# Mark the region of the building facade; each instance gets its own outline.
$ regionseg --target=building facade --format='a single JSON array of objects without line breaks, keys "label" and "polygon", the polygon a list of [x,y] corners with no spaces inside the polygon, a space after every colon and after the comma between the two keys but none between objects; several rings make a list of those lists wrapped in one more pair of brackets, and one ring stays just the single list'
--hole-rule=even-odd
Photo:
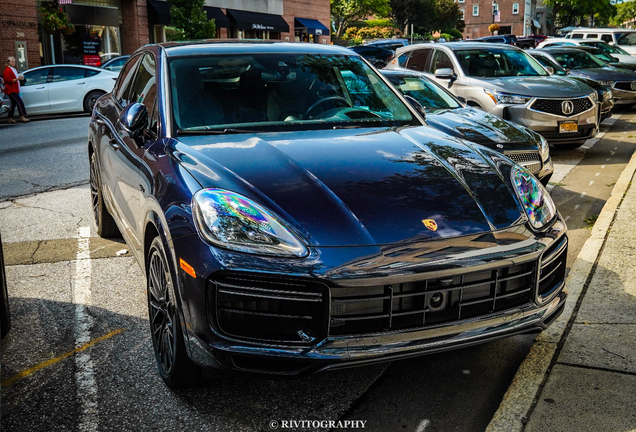
[{"label": "building facade", "polygon": [[[23,70],[45,64],[59,64],[64,63],[98,65],[118,55],[131,53],[144,44],[166,41],[166,29],[170,24],[169,5],[166,0],[58,0],[60,6],[68,15],[76,30],[72,34],[46,33],[40,24],[41,20],[38,10],[42,5],[52,3],[39,0],[2,0],[0,4],[0,54],[4,61],[9,54],[17,57],[19,70]],[[218,38],[263,39],[330,44],[330,4],[328,0],[206,0],[204,8],[208,18],[215,18]]]},{"label": "building facade", "polygon": [[497,34],[513,34],[519,36],[535,34],[540,28],[540,24],[536,19],[536,0],[455,0],[458,4],[466,25],[463,37],[471,39],[488,36],[492,36],[488,28],[491,24],[496,23],[501,27]]}]

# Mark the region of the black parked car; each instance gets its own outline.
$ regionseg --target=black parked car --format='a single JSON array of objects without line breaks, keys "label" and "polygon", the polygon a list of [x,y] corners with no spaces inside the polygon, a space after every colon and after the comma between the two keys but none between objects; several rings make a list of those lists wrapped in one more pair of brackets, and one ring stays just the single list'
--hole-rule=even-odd
[{"label": "black parked car", "polygon": [[580,49],[560,47],[534,50],[530,53],[533,57],[544,56],[551,59],[568,71],[571,77],[580,77],[587,78],[612,88],[612,93],[615,105],[632,105],[636,104],[636,76],[633,71],[612,67],[590,54]]},{"label": "black parked car", "polygon": [[383,70],[382,74],[386,76],[393,85],[405,95],[414,99],[425,111],[427,124],[450,135],[486,146],[505,155],[530,171],[546,186],[553,173],[553,165],[550,157],[548,142],[544,137],[518,124],[500,118],[478,109],[466,105],[436,83],[416,72]]},{"label": "black parked car", "polygon": [[385,67],[394,55],[394,51],[390,49],[377,47],[372,45],[360,45],[358,46],[349,47],[349,49],[355,52],[365,58],[378,69],[381,69]]},{"label": "black parked car", "polygon": [[517,46],[517,39],[515,35],[500,35],[496,36],[483,37],[469,40],[472,42],[501,43],[509,45]]},{"label": "black parked car", "polygon": [[550,55],[545,55],[540,51],[533,51],[531,54],[534,58],[552,74],[562,76],[568,76],[584,83],[597,91],[598,98],[600,118],[601,122],[606,119],[611,117],[614,104],[614,100],[612,90],[610,86],[602,84],[592,79],[579,76],[572,76],[569,71],[565,69],[555,60]]},{"label": "black parked car", "polygon": [[309,44],[261,43],[170,43],[141,47],[124,67],[112,93],[99,99],[89,126],[90,184],[98,233],[104,237],[120,231],[146,274],[151,333],[159,371],[167,385],[175,387],[197,380],[201,369],[289,376],[400,358],[465,346],[511,335],[544,330],[562,311],[567,293],[563,291],[567,253],[566,226],[545,188],[533,175],[492,149],[449,136],[427,126],[418,111],[386,80],[350,49]]},{"label": "black parked car", "polygon": [[4,262],[4,257],[3,252],[1,234],[0,236],[0,338],[4,338],[10,331],[11,325],[9,301]]}]

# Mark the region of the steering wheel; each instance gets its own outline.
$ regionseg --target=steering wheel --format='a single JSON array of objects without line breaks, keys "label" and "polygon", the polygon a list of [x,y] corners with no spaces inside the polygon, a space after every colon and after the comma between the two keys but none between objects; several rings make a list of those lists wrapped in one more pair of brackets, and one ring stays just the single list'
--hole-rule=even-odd
[{"label": "steering wheel", "polygon": [[303,118],[307,118],[309,117],[309,113],[313,110],[318,106],[326,102],[332,101],[336,101],[343,102],[346,106],[347,107],[352,108],[352,107],[348,100],[343,97],[339,96],[331,96],[319,100],[317,101],[308,108],[305,113],[303,117]]}]

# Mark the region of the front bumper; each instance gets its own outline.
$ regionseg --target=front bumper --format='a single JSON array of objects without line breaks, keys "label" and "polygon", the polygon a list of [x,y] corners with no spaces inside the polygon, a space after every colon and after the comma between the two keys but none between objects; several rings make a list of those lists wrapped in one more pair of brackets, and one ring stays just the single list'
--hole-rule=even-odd
[{"label": "front bumper", "polygon": [[[294,264],[278,265],[271,258],[255,257],[239,264],[234,253],[206,248],[196,248],[181,239],[173,243],[176,255],[191,263],[202,254],[212,260],[218,260],[223,270],[210,272],[208,278],[194,280],[183,272],[178,273],[188,352],[195,362],[206,368],[271,375],[292,376],[449,350],[516,334],[541,331],[559,316],[567,296],[564,287],[567,241],[565,223],[559,218],[544,236],[536,236],[521,225],[494,233],[490,245],[483,235],[425,243],[370,254],[372,248],[360,248],[356,258],[342,256],[343,251],[327,250],[315,257],[324,264],[342,261],[325,269],[314,267],[310,272]],[[246,312],[268,303],[272,310],[258,309],[253,327],[241,327]],[[273,281],[275,289],[262,285],[247,289],[241,284],[252,277],[259,280]],[[291,328],[279,328],[284,335],[278,338],[278,327],[267,328],[272,319],[293,324]],[[453,249],[466,251],[440,259],[440,252],[451,244]],[[277,308],[285,301],[299,305],[284,312]],[[236,282],[217,282],[229,271]],[[323,302],[314,308],[306,308],[306,302],[318,299]],[[432,298],[442,292],[443,303],[434,306]],[[488,282],[477,281],[477,274],[490,274]],[[296,310],[307,317],[284,318]],[[438,257],[434,259],[422,258],[422,254]],[[315,320],[300,324],[302,318]],[[240,301],[228,302],[228,296]]]},{"label": "front bumper", "polygon": [[636,91],[630,91],[621,89],[615,87],[622,84],[618,82],[613,85],[612,89],[612,93],[615,105],[631,105],[636,104]]}]

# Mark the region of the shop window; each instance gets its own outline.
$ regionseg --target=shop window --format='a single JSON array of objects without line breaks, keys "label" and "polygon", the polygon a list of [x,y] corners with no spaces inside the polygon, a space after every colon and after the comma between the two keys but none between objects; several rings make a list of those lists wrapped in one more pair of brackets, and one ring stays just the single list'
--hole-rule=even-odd
[{"label": "shop window", "polygon": [[75,25],[75,32],[70,35],[62,35],[64,63],[71,64],[81,64],[93,66],[99,66],[110,59],[120,55],[121,50],[119,27],[82,25]]}]

